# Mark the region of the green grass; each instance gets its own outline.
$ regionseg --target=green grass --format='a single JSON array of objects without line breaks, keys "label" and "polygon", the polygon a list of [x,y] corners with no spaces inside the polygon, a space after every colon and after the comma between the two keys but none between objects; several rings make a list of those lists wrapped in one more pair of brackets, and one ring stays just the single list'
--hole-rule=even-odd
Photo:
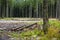
[{"label": "green grass", "polygon": [[13,18],[0,18],[0,20],[13,20]]},{"label": "green grass", "polygon": [[60,21],[56,20],[52,20],[54,21],[49,21],[49,24],[52,26],[56,27],[60,29]]},{"label": "green grass", "polygon": [[[60,21],[56,20],[49,20],[50,27],[47,29],[49,29],[47,34],[43,34],[45,33],[41,30],[38,30],[37,28],[33,30],[29,30],[25,32],[20,33],[14,32],[10,32],[9,35],[14,38],[19,38],[22,37],[20,38],[28,37],[28,38],[32,37],[37,38],[35,37],[40,37],[40,40],[51,40],[53,38],[58,38],[56,39],[60,40],[60,32],[59,34],[60,26]],[[38,24],[42,25],[44,23],[42,22],[38,22]]]},{"label": "green grass", "polygon": [[10,36],[14,38],[23,37],[21,38],[28,37],[35,37],[41,35],[43,35],[43,32],[39,31],[41,30],[35,29],[33,30],[29,30],[25,32],[23,32],[19,34],[15,32],[9,33]]},{"label": "green grass", "polygon": [[[60,28],[60,21],[58,20],[49,20],[49,25]],[[38,22],[39,25],[42,25],[44,23],[42,22]]]}]

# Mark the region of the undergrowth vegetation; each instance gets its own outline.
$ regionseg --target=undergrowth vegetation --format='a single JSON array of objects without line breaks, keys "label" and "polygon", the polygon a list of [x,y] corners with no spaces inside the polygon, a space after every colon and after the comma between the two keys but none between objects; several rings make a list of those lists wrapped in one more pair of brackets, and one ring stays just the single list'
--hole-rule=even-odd
[{"label": "undergrowth vegetation", "polygon": [[[47,34],[44,34],[43,30],[38,30],[38,28],[36,28],[33,30],[28,30],[24,32],[19,33],[15,32],[10,32],[8,33],[10,37],[17,38],[28,38],[26,39],[30,38],[35,38],[33,39],[39,38],[39,40],[60,40],[60,21],[56,20],[51,20],[53,21],[49,21],[49,25],[50,23]],[[42,22],[38,22],[38,24],[42,25],[43,23]],[[30,40],[31,39],[29,39],[29,40]]]}]

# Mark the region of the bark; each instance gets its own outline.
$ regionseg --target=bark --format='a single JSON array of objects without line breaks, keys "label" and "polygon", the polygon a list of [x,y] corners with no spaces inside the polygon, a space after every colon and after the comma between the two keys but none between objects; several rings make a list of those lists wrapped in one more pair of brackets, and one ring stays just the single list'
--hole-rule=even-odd
[{"label": "bark", "polygon": [[14,16],[13,15],[12,13],[13,11],[13,7],[10,7],[10,17]]},{"label": "bark", "polygon": [[2,9],[2,18],[6,17],[5,16],[5,6],[3,6]]},{"label": "bark", "polygon": [[60,19],[60,0],[59,2],[59,21]]},{"label": "bark", "polygon": [[56,12],[56,14],[59,14],[57,15],[56,15],[56,19],[58,17],[60,21],[60,0],[57,0]]},{"label": "bark", "polygon": [[34,5],[34,17],[38,18],[38,0],[35,0],[36,3]]},{"label": "bark", "polygon": [[27,19],[27,6],[25,6],[25,16]]},{"label": "bark", "polygon": [[38,0],[36,0],[36,16],[38,19]]},{"label": "bark", "polygon": [[24,17],[24,10],[23,9],[25,8],[22,8],[22,17]]},{"label": "bark", "polygon": [[40,3],[38,6],[38,17],[42,18],[41,17],[41,10],[40,12],[41,8]]},{"label": "bark", "polygon": [[32,16],[32,3],[30,3],[29,10],[29,18],[33,17]]},{"label": "bark", "polygon": [[0,6],[0,18],[1,16],[1,4]]},{"label": "bark", "polygon": [[8,17],[8,1],[5,2],[7,2],[6,5],[6,17]]},{"label": "bark", "polygon": [[48,29],[48,0],[43,0],[43,30],[45,34],[47,33]]},{"label": "bark", "polygon": [[57,11],[58,9],[57,4],[58,6],[58,2],[59,1],[55,0],[56,8],[56,18],[58,18],[57,13],[58,15]]},{"label": "bark", "polygon": [[1,11],[2,9],[1,14],[2,16],[0,17],[4,18],[5,16],[5,10],[6,6],[5,8],[6,4],[6,0],[2,0],[1,3]]}]

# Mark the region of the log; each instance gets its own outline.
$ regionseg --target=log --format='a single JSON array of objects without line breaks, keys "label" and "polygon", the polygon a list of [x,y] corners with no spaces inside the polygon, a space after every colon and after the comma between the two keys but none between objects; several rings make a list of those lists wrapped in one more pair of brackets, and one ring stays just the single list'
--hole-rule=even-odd
[{"label": "log", "polygon": [[25,29],[26,28],[30,28],[35,29],[33,28],[37,27],[37,23],[32,23],[34,24],[27,25],[29,26],[25,25],[21,27],[13,28],[12,27],[11,31],[21,31]]}]

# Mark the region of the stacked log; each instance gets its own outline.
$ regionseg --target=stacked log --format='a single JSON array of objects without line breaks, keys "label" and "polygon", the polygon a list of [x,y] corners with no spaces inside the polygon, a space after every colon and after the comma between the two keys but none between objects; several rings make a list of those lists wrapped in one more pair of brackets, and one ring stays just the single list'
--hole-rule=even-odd
[{"label": "stacked log", "polygon": [[30,23],[32,24],[28,23],[0,23],[0,30],[12,31],[21,31],[25,29],[33,29],[37,27],[37,23]]}]

